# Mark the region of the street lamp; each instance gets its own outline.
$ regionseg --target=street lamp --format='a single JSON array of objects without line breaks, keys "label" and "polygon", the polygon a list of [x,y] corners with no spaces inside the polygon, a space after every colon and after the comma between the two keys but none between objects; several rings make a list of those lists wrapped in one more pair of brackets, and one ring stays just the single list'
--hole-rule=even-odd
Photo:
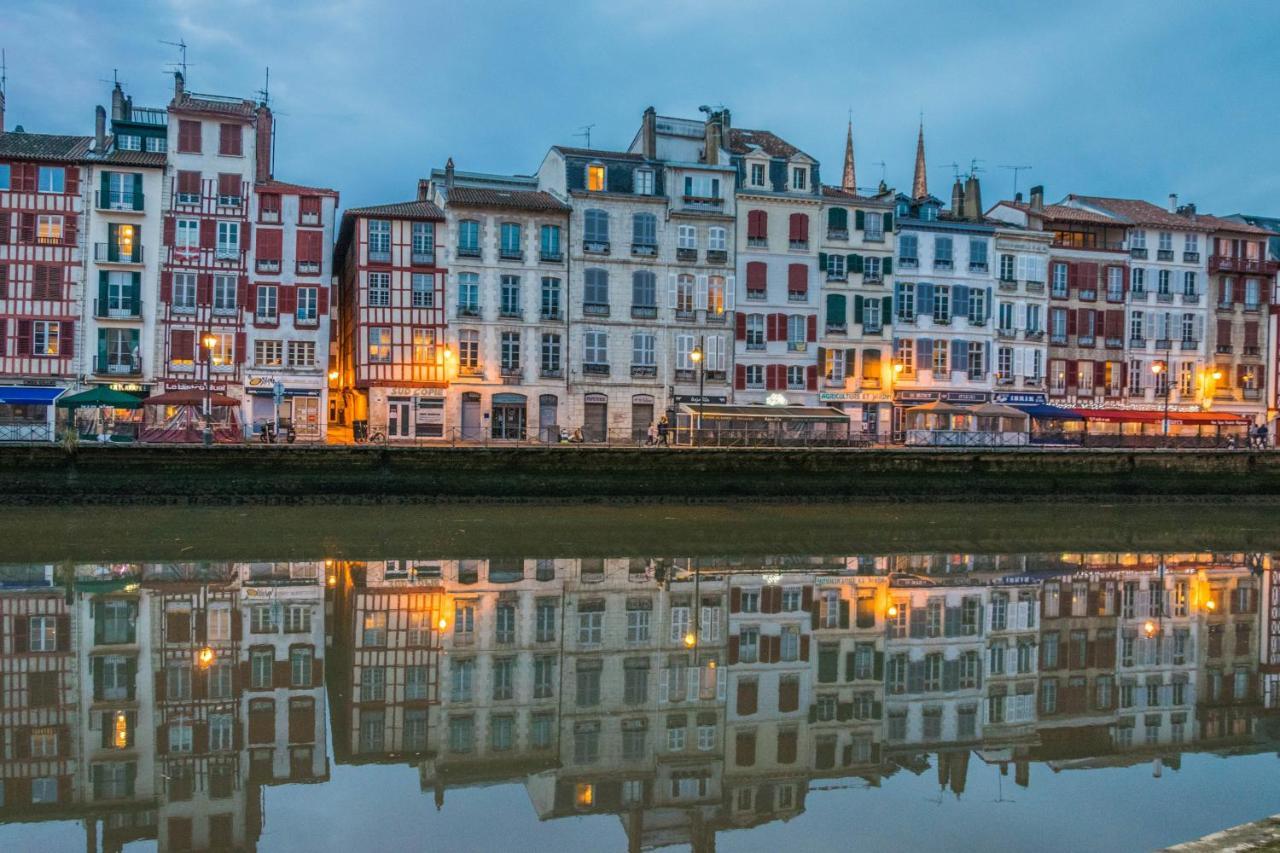
[{"label": "street lamp", "polygon": [[690,358],[699,371],[699,391],[696,428],[693,439],[694,446],[698,445],[698,433],[700,432],[705,388],[705,372],[704,347],[705,339],[700,336],[698,345],[690,354]]},{"label": "street lamp", "polygon": [[204,409],[204,423],[203,442],[205,446],[211,446],[213,442],[211,395],[212,379],[212,371],[214,362],[213,351],[218,342],[218,338],[208,331],[202,338],[201,342],[206,350],[206,375]]},{"label": "street lamp", "polygon": [[1167,374],[1167,366],[1165,362],[1161,361],[1152,362],[1151,370],[1156,377],[1158,384],[1162,374],[1164,374],[1164,415],[1162,425],[1162,431],[1166,445],[1168,444],[1169,422],[1169,409],[1170,379]]}]

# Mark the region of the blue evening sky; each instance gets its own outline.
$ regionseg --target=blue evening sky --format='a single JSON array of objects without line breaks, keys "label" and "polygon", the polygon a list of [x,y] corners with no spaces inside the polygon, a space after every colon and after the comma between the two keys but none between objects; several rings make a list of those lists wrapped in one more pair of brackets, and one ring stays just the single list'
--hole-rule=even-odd
[{"label": "blue evening sky", "polygon": [[1045,184],[1050,201],[1071,192],[1136,196],[1164,205],[1170,191],[1210,212],[1280,214],[1280,64],[1274,39],[1280,32],[1280,2],[949,2],[761,2],[754,0],[625,0],[553,3],[326,0],[285,4],[258,0],[154,0],[105,4],[73,0],[7,0],[0,28],[8,59],[8,129],[21,122],[29,131],[91,133],[94,104],[107,102],[113,68],[139,104],[165,104],[172,91],[164,72],[178,52],[160,41],[187,40],[190,90],[252,96],[270,65],[272,103],[279,117],[277,178],[338,188],[344,207],[411,198],[418,178],[452,155],[459,169],[530,173],[551,144],[580,145],[579,127],[590,123],[595,147],[627,146],[647,105],[663,114],[697,117],[699,104],[730,106],[736,126],[771,129],[822,161],[827,182],[839,181],[846,117],[853,111],[859,185],[875,185],[883,172],[890,185],[909,188],[918,114],[924,111],[931,190],[948,199],[953,164],[981,160],[985,204],[1011,194],[1012,174],[1000,165],[1033,165],[1018,185]]}]

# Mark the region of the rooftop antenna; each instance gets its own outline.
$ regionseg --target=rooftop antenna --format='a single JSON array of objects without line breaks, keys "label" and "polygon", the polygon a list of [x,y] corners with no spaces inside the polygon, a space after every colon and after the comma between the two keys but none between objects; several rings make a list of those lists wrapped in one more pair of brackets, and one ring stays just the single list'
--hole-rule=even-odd
[{"label": "rooftop antenna", "polygon": [[163,44],[179,48],[180,54],[180,60],[178,64],[184,79],[187,77],[188,66],[187,61],[187,46],[184,39],[180,38],[178,42],[158,40]]},{"label": "rooftop antenna", "polygon": [[265,78],[263,88],[259,90],[257,94],[260,96],[260,102],[265,105],[269,103],[269,74],[270,76],[269,66],[267,66],[265,70]]},{"label": "rooftop antenna", "polygon": [[998,168],[1009,170],[1013,172],[1013,192],[1015,199],[1017,195],[1018,179],[1020,171],[1027,171],[1032,169],[1032,165],[999,165]]},{"label": "rooftop antenna", "polygon": [[585,137],[585,147],[590,150],[591,146],[590,138],[591,134],[591,129],[595,126],[594,123],[579,127],[579,132],[573,135],[576,136]]},{"label": "rooftop antenna", "polygon": [[934,168],[941,169],[946,168],[951,169],[955,180],[958,181],[961,173],[959,171],[960,167],[958,163],[954,162],[949,164],[940,164]]},{"label": "rooftop antenna", "polygon": [[881,183],[885,182],[886,178],[886,164],[884,160],[872,162],[872,165],[876,165],[880,167],[881,171]]},{"label": "rooftop antenna", "polygon": [[973,158],[970,163],[970,168],[969,175],[972,176],[980,172],[985,171],[979,164],[983,162],[981,159]]},{"label": "rooftop antenna", "polygon": [[4,95],[6,91],[7,69],[7,64],[4,50],[0,48],[0,95]]}]

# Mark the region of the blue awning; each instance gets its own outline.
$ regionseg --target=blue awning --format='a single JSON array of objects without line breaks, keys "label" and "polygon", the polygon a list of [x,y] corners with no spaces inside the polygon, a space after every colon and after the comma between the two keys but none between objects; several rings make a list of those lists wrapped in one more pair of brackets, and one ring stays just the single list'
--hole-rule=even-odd
[{"label": "blue awning", "polygon": [[60,387],[44,386],[0,386],[0,404],[16,405],[21,404],[51,405],[66,389]]},{"label": "blue awning", "polygon": [[1084,420],[1082,416],[1072,410],[1050,405],[1036,403],[1038,404],[1013,404],[1013,407],[1024,411],[1031,417],[1037,419]]}]

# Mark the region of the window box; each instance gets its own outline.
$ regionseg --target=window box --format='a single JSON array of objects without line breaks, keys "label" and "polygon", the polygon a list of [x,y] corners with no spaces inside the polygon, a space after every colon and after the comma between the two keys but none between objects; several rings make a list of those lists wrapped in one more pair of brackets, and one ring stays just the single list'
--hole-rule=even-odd
[{"label": "window box", "polygon": [[706,253],[706,262],[709,264],[723,264],[727,262],[728,258],[727,250],[721,250],[709,249]]},{"label": "window box", "polygon": [[908,325],[915,325],[918,317],[914,314],[901,314],[896,317],[896,322]]},{"label": "window box", "polygon": [[987,322],[985,318],[977,319],[969,318],[969,325],[972,327],[985,327]]},{"label": "window box", "polygon": [[755,237],[749,237],[746,244],[751,248],[768,248],[768,242],[767,238]]},{"label": "window box", "polygon": [[936,270],[940,270],[944,269],[949,270],[953,268],[953,262],[949,260],[935,260],[932,267]]},{"label": "window box", "polygon": [[827,233],[827,239],[834,241],[847,241],[849,238],[849,234],[848,230],[833,229],[829,229]]},{"label": "window box", "polygon": [[434,252],[429,253],[425,252],[411,252],[411,264],[418,266],[433,266],[435,262],[435,257]]},{"label": "window box", "polygon": [[789,240],[789,248],[793,250],[807,250],[809,247],[809,240]]},{"label": "window box", "polygon": [[1200,259],[1200,252],[1195,252],[1185,251],[1183,254],[1183,262],[1188,263],[1199,263]]},{"label": "window box", "polygon": [[1130,256],[1134,259],[1148,259],[1148,250],[1144,247],[1135,247],[1130,249]]},{"label": "window box", "polygon": [[104,375],[138,375],[142,373],[140,360],[130,360],[123,362],[113,362],[110,358],[104,359],[94,357],[94,373]]},{"label": "window box", "polygon": [[303,275],[316,275],[320,274],[321,268],[320,262],[316,261],[303,261],[299,260],[296,265],[297,273]]},{"label": "window box", "polygon": [[502,249],[499,253],[499,260],[514,260],[519,261],[523,260],[523,252],[519,250]]},{"label": "window box", "polygon": [[863,273],[863,284],[879,284],[883,282],[882,273],[878,272]]},{"label": "window box", "polygon": [[539,253],[541,262],[563,262],[563,254],[560,252],[553,252],[543,251]]},{"label": "window box", "polygon": [[258,273],[271,274],[279,274],[281,267],[281,261],[277,259],[258,259],[256,262],[256,269]]},{"label": "window box", "polygon": [[698,253],[696,248],[677,248],[676,256],[678,261],[689,262],[697,262]]},{"label": "window box", "polygon": [[968,266],[971,272],[984,272],[988,270],[988,264],[985,262],[970,262]]},{"label": "window box", "polygon": [[583,252],[589,254],[610,254],[610,243],[607,241],[592,241],[583,243]]},{"label": "window box", "polygon": [[584,315],[599,316],[609,316],[609,305],[597,303],[584,303],[583,308]]},{"label": "window box", "polygon": [[1157,250],[1157,260],[1162,261],[1174,261],[1174,252],[1171,250]]},{"label": "window box", "polygon": [[582,368],[584,375],[607,376],[610,374],[610,366],[607,364],[583,363]]}]

